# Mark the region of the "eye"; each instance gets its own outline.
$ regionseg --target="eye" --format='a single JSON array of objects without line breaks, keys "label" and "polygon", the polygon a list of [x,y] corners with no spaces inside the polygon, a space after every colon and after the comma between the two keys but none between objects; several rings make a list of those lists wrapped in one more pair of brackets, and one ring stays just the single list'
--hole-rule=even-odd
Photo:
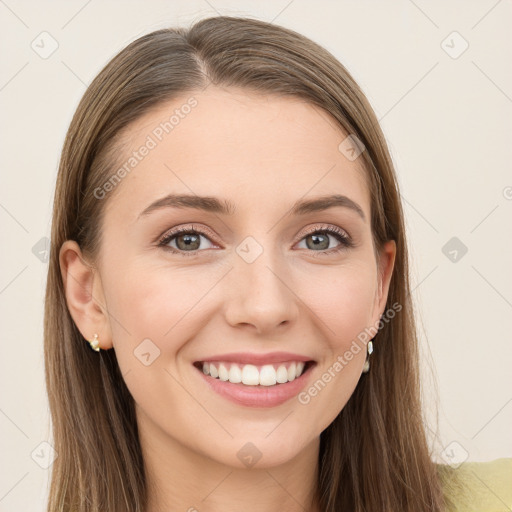
[{"label": "eye", "polygon": [[[195,229],[193,225],[179,228],[165,234],[159,241],[158,246],[175,253],[185,256],[192,256],[200,249],[206,249],[214,247],[209,238],[211,235]],[[204,244],[200,241],[202,237],[210,243],[210,247],[203,247]]]},{"label": "eye", "polygon": [[[320,227],[322,228],[316,227],[310,229],[300,242],[305,241],[306,247],[316,253],[321,254],[331,254],[336,253],[344,249],[349,248],[354,246],[353,241],[347,233],[339,228],[334,226]],[[339,245],[329,250],[329,245],[332,239],[339,241]]]},{"label": "eye", "polygon": [[[215,247],[209,238],[216,238],[210,231],[203,229],[196,229],[193,224],[174,229],[163,235],[157,245],[170,252],[184,256],[194,256],[202,249],[209,249]],[[332,254],[351,247],[355,245],[349,235],[343,230],[335,226],[317,226],[309,230],[302,238],[299,243],[305,241],[307,249],[315,255]],[[338,241],[338,245],[333,248],[328,248],[333,239]],[[205,247],[201,240],[202,238],[206,240],[208,245]]]}]

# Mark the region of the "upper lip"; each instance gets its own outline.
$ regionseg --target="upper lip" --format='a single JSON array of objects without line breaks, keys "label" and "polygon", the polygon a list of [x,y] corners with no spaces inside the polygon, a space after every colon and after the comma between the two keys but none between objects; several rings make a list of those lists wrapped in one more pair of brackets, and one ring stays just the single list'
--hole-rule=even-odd
[{"label": "upper lip", "polygon": [[259,365],[277,363],[292,361],[304,361],[302,362],[314,361],[311,357],[301,355],[288,352],[275,352],[263,354],[251,353],[244,352],[237,353],[221,354],[204,358],[195,362],[233,362],[243,364],[248,364]]}]

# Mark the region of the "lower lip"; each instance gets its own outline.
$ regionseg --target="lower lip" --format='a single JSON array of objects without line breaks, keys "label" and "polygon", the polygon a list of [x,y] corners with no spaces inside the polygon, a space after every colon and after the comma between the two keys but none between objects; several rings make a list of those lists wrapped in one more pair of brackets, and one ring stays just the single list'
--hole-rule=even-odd
[{"label": "lower lip", "polygon": [[269,386],[248,386],[241,383],[236,384],[206,375],[196,367],[195,368],[209,387],[220,395],[237,404],[249,407],[272,407],[280,405],[298,395],[305,386],[309,379],[312,370],[317,363],[314,363],[299,377],[290,382]]}]

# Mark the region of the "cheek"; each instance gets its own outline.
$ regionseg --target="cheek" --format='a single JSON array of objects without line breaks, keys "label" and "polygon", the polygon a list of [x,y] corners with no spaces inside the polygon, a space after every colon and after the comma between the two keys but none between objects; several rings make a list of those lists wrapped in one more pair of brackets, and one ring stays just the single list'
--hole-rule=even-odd
[{"label": "cheek", "polygon": [[376,287],[376,277],[375,270],[370,264],[364,265],[360,263],[347,265],[336,269],[331,268],[326,271],[323,276],[316,276],[314,280],[308,280],[310,286],[302,289],[300,296],[307,297],[307,305],[321,322],[319,323],[332,350],[345,350],[355,338],[371,324]]},{"label": "cheek", "polygon": [[192,268],[180,269],[149,265],[142,269],[142,265],[133,264],[130,269],[117,269],[108,274],[106,291],[111,317],[111,325],[116,351],[134,351],[143,340],[150,339],[160,351],[160,363],[167,357],[174,357],[176,353],[188,339],[195,328],[202,324],[196,319],[201,316],[203,309],[208,303],[208,293],[221,278],[225,270],[211,270],[200,274]]},{"label": "cheek", "polygon": [[338,267],[335,272],[332,267],[320,280],[318,274],[314,281],[318,285],[309,287],[307,294],[303,291],[308,307],[315,313],[310,316],[315,322],[315,327],[323,333],[318,337],[324,342],[319,353],[320,364],[311,383],[298,397],[299,408],[317,427],[324,429],[331,423],[345,406],[352,395],[359,381],[366,356],[365,341],[365,331],[371,324],[376,285],[376,277],[375,270],[370,263],[364,265],[361,261],[357,263]]},{"label": "cheek", "polygon": [[190,323],[198,306],[198,302],[211,286],[208,282],[194,280],[192,275],[183,276],[178,272],[163,268],[142,267],[135,265],[129,269],[120,267],[109,273],[105,290],[111,318],[110,322],[117,361],[126,384],[136,403],[155,416],[163,414],[163,423],[171,421],[162,411],[175,411],[184,407],[182,390],[173,377],[177,377],[175,362],[178,353],[193,335],[193,325],[199,325],[195,320]]}]

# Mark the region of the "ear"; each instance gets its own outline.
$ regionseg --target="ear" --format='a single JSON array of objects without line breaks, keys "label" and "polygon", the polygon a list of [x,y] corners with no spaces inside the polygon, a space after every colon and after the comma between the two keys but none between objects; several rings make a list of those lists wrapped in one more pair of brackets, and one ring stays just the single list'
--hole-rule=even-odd
[{"label": "ear", "polygon": [[100,349],[106,349],[112,348],[112,338],[108,314],[99,273],[93,266],[86,262],[82,255],[80,247],[75,241],[67,240],[62,245],[59,254],[59,261],[67,305],[74,322],[84,338],[88,341],[92,340],[95,333],[98,334]]},{"label": "ear", "polygon": [[387,300],[391,278],[393,271],[396,254],[396,244],[394,240],[386,242],[380,252],[378,264],[378,283],[375,300],[373,315],[373,321],[372,325],[377,325],[384,312]]}]

